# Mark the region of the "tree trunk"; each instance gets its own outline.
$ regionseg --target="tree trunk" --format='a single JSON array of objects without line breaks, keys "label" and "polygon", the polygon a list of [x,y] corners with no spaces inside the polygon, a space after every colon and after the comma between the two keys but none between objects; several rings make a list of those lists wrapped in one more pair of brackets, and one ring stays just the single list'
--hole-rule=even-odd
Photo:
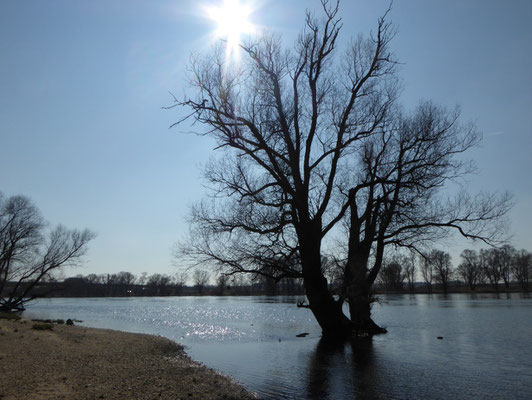
[{"label": "tree trunk", "polygon": [[371,302],[370,289],[371,285],[366,282],[366,275],[367,259],[359,258],[348,262],[346,280],[347,291],[346,296],[349,305],[351,320],[342,311],[343,299],[336,301],[329,290],[327,280],[322,273],[321,262],[320,240],[310,234],[311,230],[307,229],[306,235],[300,237],[300,251],[305,291],[309,303],[308,307],[313,313],[322,330],[324,338],[339,341],[361,334],[366,335],[385,333],[387,331],[375,324],[371,318]]},{"label": "tree trunk", "polygon": [[378,326],[371,318],[371,306],[372,300],[371,287],[373,282],[368,275],[367,265],[369,252],[361,248],[353,250],[348,261],[346,276],[346,295],[348,303],[350,316],[355,332],[359,334],[370,335],[386,333],[385,329]]},{"label": "tree trunk", "polygon": [[348,297],[349,313],[350,311],[351,322],[354,326],[355,332],[363,334],[370,335],[386,333],[386,329],[378,326],[371,318],[371,305],[373,300],[369,285],[365,282],[354,282],[350,288]]},{"label": "tree trunk", "polygon": [[321,265],[321,257],[320,240],[319,235],[312,235],[312,226],[307,229],[302,229],[300,237],[300,251],[305,292],[309,303],[308,308],[310,308],[322,330],[323,336],[329,339],[336,340],[343,340],[349,337],[353,332],[353,327],[350,321],[342,311],[342,301],[335,301],[329,290],[327,281],[322,272]]},{"label": "tree trunk", "polygon": [[309,307],[313,313],[322,330],[323,336],[329,339],[338,340],[342,340],[347,338],[353,334],[353,326],[351,322],[342,311],[342,303],[334,300],[327,287],[327,281],[323,276],[321,278],[311,278],[305,279],[304,284],[309,303]]}]

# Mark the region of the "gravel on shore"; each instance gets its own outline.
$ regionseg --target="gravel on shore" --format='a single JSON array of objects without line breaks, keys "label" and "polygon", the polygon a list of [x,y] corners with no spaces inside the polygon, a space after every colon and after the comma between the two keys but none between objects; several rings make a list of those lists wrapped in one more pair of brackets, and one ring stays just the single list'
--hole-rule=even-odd
[{"label": "gravel on shore", "polygon": [[12,320],[0,319],[0,400],[45,399],[254,399],[254,395],[227,377],[190,359],[181,346],[165,338],[155,336],[74,326],[61,325],[45,326],[43,330],[34,329],[35,322],[24,320]]}]

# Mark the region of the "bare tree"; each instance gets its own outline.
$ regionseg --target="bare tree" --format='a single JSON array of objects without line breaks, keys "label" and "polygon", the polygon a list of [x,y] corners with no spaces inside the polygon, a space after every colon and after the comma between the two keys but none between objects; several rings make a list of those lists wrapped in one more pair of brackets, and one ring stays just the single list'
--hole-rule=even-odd
[{"label": "bare tree", "polygon": [[532,272],[532,254],[527,251],[523,249],[516,253],[514,262],[512,265],[512,273],[514,277],[520,284],[524,293],[528,292],[529,288],[528,286],[529,282],[529,278]]},{"label": "bare tree", "polygon": [[329,285],[329,290],[333,293],[337,294],[341,293],[344,289],[344,279],[343,262],[339,260],[334,257],[322,257],[322,271]]},{"label": "bare tree", "polygon": [[471,291],[475,290],[477,285],[482,282],[483,276],[483,272],[478,254],[475,250],[465,249],[461,254],[462,261],[458,267],[457,272],[459,275],[469,287]]},{"label": "bare tree", "polygon": [[172,277],[166,274],[160,274],[156,273],[147,277],[147,281],[146,285],[151,294],[162,295],[168,295],[168,288],[172,283]]},{"label": "bare tree", "polygon": [[403,282],[405,277],[402,266],[397,260],[392,260],[388,262],[384,262],[382,267],[379,272],[378,279],[379,283],[387,290],[395,291],[399,291],[403,289]]},{"label": "bare tree", "polygon": [[429,257],[421,257],[421,262],[420,267],[422,276],[425,283],[427,287],[428,293],[432,293],[432,283],[434,279],[434,269],[433,265],[428,258]]},{"label": "bare tree", "polygon": [[137,277],[133,274],[129,272],[125,271],[120,271],[116,276],[116,280],[118,284],[128,287],[132,286],[135,282]]},{"label": "bare tree", "polygon": [[449,282],[453,274],[453,267],[451,261],[451,255],[443,251],[437,250],[432,250],[428,257],[428,262],[432,264],[434,273],[435,280],[441,284],[443,289],[444,293],[448,293],[448,288]]},{"label": "bare tree", "polygon": [[103,276],[92,273],[90,274],[89,274],[85,277],[86,281],[90,284],[99,284],[103,283]]},{"label": "bare tree", "polygon": [[511,278],[511,272],[513,264],[514,264],[517,252],[513,246],[507,244],[495,250],[495,263],[500,272],[502,278],[507,292],[509,291],[510,282]]},{"label": "bare tree", "polygon": [[220,273],[217,278],[216,281],[216,286],[217,284],[216,290],[216,294],[220,296],[223,296],[228,285],[228,278],[226,274]]},{"label": "bare tree", "polygon": [[139,277],[138,276],[137,283],[142,286],[146,285],[148,278],[148,273],[143,271]]},{"label": "bare tree", "polygon": [[497,293],[499,290],[499,283],[502,278],[502,272],[499,264],[497,258],[498,258],[497,249],[495,248],[488,249],[481,249],[479,253],[479,261],[484,275]]},{"label": "bare tree", "polygon": [[0,193],[0,311],[24,310],[26,303],[38,296],[36,289],[39,283],[61,269],[61,267],[78,265],[86,251],[87,243],[95,236],[89,231],[69,230],[62,226],[58,226],[47,233],[45,229],[46,225],[39,211],[27,197],[21,196],[13,196],[6,199]]},{"label": "bare tree", "polygon": [[184,271],[182,271],[175,274],[175,278],[174,280],[176,288],[176,294],[180,294],[185,286],[188,279],[188,273]]},{"label": "bare tree", "polygon": [[[503,230],[498,224],[511,204],[508,196],[462,194],[457,199],[447,199],[440,194],[446,183],[472,171],[471,165],[459,156],[479,142],[480,136],[473,126],[458,124],[459,111],[450,112],[427,102],[422,104],[412,113],[403,113],[397,103],[399,85],[395,76],[396,63],[389,46],[395,32],[383,16],[372,36],[351,41],[344,53],[337,50],[337,41],[342,25],[336,5],[322,0],[324,19],[319,21],[308,13],[304,29],[293,49],[284,49],[278,38],[266,35],[241,46],[243,57],[241,66],[227,66],[223,43],[205,58],[194,58],[191,67],[191,81],[197,92],[196,98],[177,101],[173,107],[186,106],[191,114],[179,120],[178,124],[190,116],[207,129],[199,134],[214,137],[223,156],[207,165],[204,175],[216,192],[212,202],[202,202],[192,209],[190,241],[180,248],[180,256],[189,257],[197,266],[209,262],[229,274],[250,273],[279,281],[284,278],[303,278],[308,305],[326,336],[341,337],[357,332],[372,334],[386,332],[372,321],[370,308],[372,286],[382,265],[384,250],[389,244],[418,251],[426,244],[443,237],[453,228],[467,238],[475,238],[489,243],[496,242]],[[323,255],[333,252],[328,237],[346,238],[335,256],[342,265],[343,289],[337,298],[332,296],[322,265]],[[343,303],[348,302],[350,319],[343,312]],[[348,231],[340,234],[342,225]]]},{"label": "bare tree", "polygon": [[406,280],[407,278],[408,289],[410,293],[415,293],[416,271],[416,258],[414,253],[412,253],[408,256],[404,256],[401,258],[404,268],[405,274]]},{"label": "bare tree", "polygon": [[209,282],[210,278],[210,277],[209,273],[205,270],[201,269],[196,269],[193,274],[193,280],[199,294],[203,294],[203,292],[205,285]]},{"label": "bare tree", "polygon": [[238,275],[232,275],[230,281],[231,286],[233,289],[234,293],[239,294],[252,294],[252,287],[253,283],[251,280],[252,275],[236,274]]}]

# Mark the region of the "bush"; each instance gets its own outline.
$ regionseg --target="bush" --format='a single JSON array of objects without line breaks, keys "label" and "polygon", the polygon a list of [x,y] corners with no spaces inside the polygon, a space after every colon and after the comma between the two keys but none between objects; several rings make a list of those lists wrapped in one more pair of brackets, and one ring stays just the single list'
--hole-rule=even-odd
[{"label": "bush", "polygon": [[39,330],[53,330],[53,325],[49,323],[36,323],[32,325],[32,329]]},{"label": "bush", "polygon": [[21,317],[18,315],[13,313],[1,312],[0,313],[0,319],[12,320],[16,320],[16,321],[20,320]]}]

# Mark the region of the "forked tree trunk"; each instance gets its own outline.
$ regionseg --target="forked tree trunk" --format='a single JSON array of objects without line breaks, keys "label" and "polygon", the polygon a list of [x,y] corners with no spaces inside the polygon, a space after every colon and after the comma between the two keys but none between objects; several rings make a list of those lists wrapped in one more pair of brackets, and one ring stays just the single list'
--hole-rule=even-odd
[{"label": "forked tree trunk", "polygon": [[372,320],[371,315],[372,294],[371,289],[376,273],[374,270],[374,277],[370,278],[371,273],[368,273],[368,265],[369,249],[359,248],[353,248],[350,254],[346,270],[345,280],[346,294],[349,308],[350,318],[355,331],[359,334],[363,334],[370,335],[386,333],[385,329],[380,327]]},{"label": "forked tree trunk", "polygon": [[[310,228],[300,230],[300,252],[305,289],[310,308],[321,328],[324,338],[335,340],[344,340],[357,335],[371,335],[385,333],[386,330],[378,326],[371,318],[371,283],[368,283],[367,268],[367,253],[353,252],[347,263],[345,279],[346,292],[342,300],[336,301],[329,290],[327,281],[322,272],[319,229],[315,232]],[[346,316],[343,311],[344,299],[347,299],[351,319]]]},{"label": "forked tree trunk", "polygon": [[329,339],[336,340],[343,340],[351,335],[353,331],[351,322],[342,311],[342,303],[335,300],[331,294],[328,287],[327,281],[321,270],[321,256],[319,240],[313,240],[307,236],[302,243],[300,254],[301,258],[305,292],[309,303],[308,307],[310,308],[322,330],[323,336]]},{"label": "forked tree trunk", "polygon": [[371,315],[372,296],[370,286],[365,282],[355,282],[351,287],[351,292],[348,298],[348,302],[351,321],[354,326],[355,332],[368,335],[382,334],[387,332],[386,329],[379,326],[372,320]]},{"label": "forked tree trunk", "polygon": [[315,280],[313,279],[305,279],[305,288],[310,308],[319,324],[322,329],[323,336],[328,339],[339,340],[343,340],[349,337],[353,334],[353,327],[351,322],[342,311],[342,303],[334,300],[327,287],[326,279],[322,277],[322,279]]},{"label": "forked tree trunk", "polygon": [[306,292],[310,307],[317,321],[322,329],[323,336],[328,339],[339,340],[344,340],[357,335],[372,335],[386,333],[386,329],[379,326],[371,319],[371,296],[369,292],[364,295],[361,291],[358,296],[352,296],[348,298],[349,311],[351,319],[346,316],[342,309],[343,302],[335,301],[327,289],[323,290],[316,287],[311,288],[306,279],[305,284]]}]

